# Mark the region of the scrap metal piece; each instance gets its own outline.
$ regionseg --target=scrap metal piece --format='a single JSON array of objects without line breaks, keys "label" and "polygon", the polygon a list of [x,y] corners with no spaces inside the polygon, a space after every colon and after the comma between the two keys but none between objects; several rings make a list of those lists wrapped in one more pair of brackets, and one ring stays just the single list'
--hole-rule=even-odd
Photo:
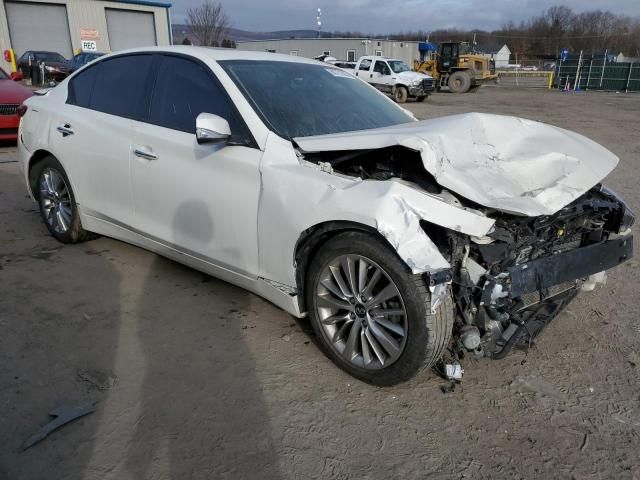
[{"label": "scrap metal piece", "polygon": [[461,364],[457,363],[453,364],[445,364],[445,375],[447,379],[454,381],[461,381],[464,373],[464,370]]},{"label": "scrap metal piece", "polygon": [[22,450],[26,450],[47,437],[50,433],[74,420],[94,412],[96,409],[97,402],[89,402],[75,406],[65,405],[54,409],[49,412],[49,415],[56,418],[42,427],[22,444]]}]

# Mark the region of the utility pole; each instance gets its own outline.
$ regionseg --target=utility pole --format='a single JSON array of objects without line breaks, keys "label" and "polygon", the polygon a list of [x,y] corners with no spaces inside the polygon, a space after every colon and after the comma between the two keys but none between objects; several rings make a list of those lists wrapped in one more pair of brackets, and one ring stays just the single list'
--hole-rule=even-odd
[{"label": "utility pole", "polygon": [[321,17],[322,13],[321,8],[318,8],[317,11],[316,21],[317,23],[317,38],[321,38],[321,32],[322,24]]}]

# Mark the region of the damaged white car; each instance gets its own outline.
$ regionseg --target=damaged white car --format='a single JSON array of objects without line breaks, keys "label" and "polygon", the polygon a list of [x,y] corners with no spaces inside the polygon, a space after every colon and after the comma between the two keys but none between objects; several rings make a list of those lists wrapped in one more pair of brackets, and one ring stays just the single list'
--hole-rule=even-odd
[{"label": "damaged white car", "polygon": [[366,83],[333,66],[292,56],[190,47],[128,50],[93,62],[45,94],[28,99],[18,136],[21,161],[28,190],[39,203],[43,220],[53,236],[66,244],[86,240],[92,232],[131,242],[257,293],[298,318],[308,315],[321,347],[338,366],[360,379],[383,386],[403,381],[438,361],[445,351],[501,359],[515,346],[528,345],[581,289],[593,288],[604,272],[631,257],[633,213],[617,195],[598,184],[619,162],[609,150],[578,134],[532,121],[476,113],[419,121]]}]

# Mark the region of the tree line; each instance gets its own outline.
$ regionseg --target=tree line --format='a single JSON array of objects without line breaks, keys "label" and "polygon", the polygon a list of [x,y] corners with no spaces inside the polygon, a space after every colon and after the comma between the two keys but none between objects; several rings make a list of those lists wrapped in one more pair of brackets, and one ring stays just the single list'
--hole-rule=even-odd
[{"label": "tree line", "polygon": [[[640,57],[640,17],[633,17],[615,14],[609,11],[596,10],[576,13],[566,6],[560,5],[551,7],[542,13],[518,24],[511,21],[494,31],[453,29],[406,31],[387,34],[382,36],[399,40],[414,41],[428,40],[435,43],[446,41],[476,41],[479,50],[492,51],[499,49],[503,44],[507,44],[511,51],[522,59],[546,57],[555,59],[564,47],[575,53],[582,50],[585,54],[601,54],[606,50],[610,53]],[[199,45],[235,48],[235,42],[228,39],[230,21],[221,4],[212,0],[206,0],[199,7],[187,9],[187,23],[190,35]],[[382,35],[355,31],[323,32],[321,37],[367,37],[380,38]]]},{"label": "tree line", "polygon": [[[495,50],[504,44],[508,45],[512,53],[518,53],[519,58],[556,57],[564,47],[573,52],[583,51],[588,54],[600,54],[606,50],[610,53],[622,53],[627,56],[640,57],[640,17],[633,17],[615,14],[609,11],[596,10],[576,13],[566,6],[551,6],[541,14],[519,23],[510,21],[498,29],[490,31],[474,29],[469,30],[455,29],[404,31],[383,35],[386,37],[401,40],[421,41],[428,40],[435,43],[446,41],[471,41],[475,39],[479,49]],[[380,37],[380,35],[366,34],[356,31],[326,33],[322,36],[345,37]]]}]

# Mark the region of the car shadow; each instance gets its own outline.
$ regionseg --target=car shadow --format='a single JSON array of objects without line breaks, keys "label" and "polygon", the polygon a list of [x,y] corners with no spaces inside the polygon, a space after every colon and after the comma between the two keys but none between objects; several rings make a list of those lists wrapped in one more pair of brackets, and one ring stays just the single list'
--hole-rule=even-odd
[{"label": "car shadow", "polygon": [[[36,205],[27,198],[22,177],[15,162],[0,165],[0,316],[0,405],[4,406],[0,420],[0,479],[64,478],[70,480],[83,479],[93,456],[101,426],[106,421],[104,409],[105,401],[117,376],[114,367],[118,346],[118,332],[121,320],[120,297],[121,276],[107,255],[96,254],[96,249],[105,249],[106,240],[76,245],[63,245],[52,238],[43,223]],[[26,450],[22,448],[24,441],[53,419],[48,413],[57,408],[75,407],[95,401],[97,408],[94,413],[71,422]]]},{"label": "car shadow", "polygon": [[[243,329],[242,320],[245,310],[250,310],[251,295],[243,290],[163,258],[155,257],[147,273],[137,310],[137,334],[144,360],[145,372],[140,391],[139,416],[127,450],[126,470],[136,478],[165,478],[178,480],[192,478],[279,478],[278,461],[272,438],[269,411],[265,401],[252,352],[245,338],[247,331]],[[192,240],[206,245],[213,237],[213,223],[207,205],[198,201],[189,201],[178,207],[172,227],[174,243],[183,244]]]}]

